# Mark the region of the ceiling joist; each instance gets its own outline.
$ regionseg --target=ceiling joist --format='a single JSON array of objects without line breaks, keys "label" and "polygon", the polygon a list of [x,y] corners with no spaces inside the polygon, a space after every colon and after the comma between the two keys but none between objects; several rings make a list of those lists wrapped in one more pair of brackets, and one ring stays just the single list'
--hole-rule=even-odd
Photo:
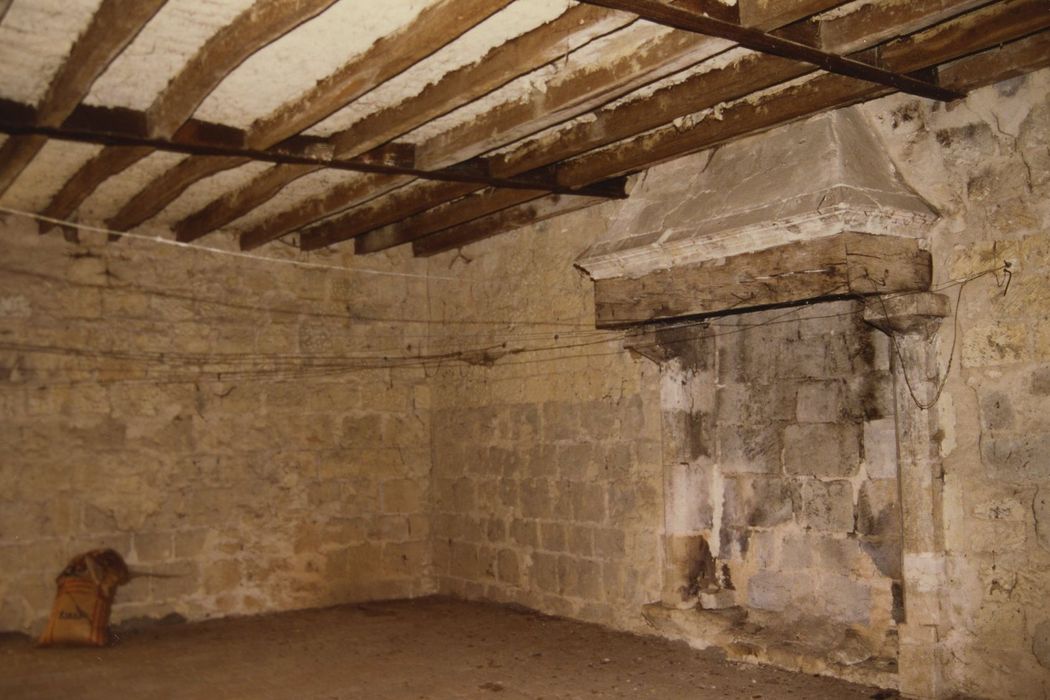
[{"label": "ceiling joist", "polygon": [[[192,115],[197,108],[232,71],[254,53],[331,6],[335,0],[259,0],[209,38],[153,101],[146,114],[149,136],[161,139],[170,138]],[[103,183],[154,152],[151,148],[108,147],[104,149],[80,168],[62,187],[45,208],[44,215],[56,219],[66,219]]]},{"label": "ceiling joist", "polygon": [[[526,0],[429,0],[394,30],[338,49],[353,57],[288,100],[243,128],[192,119],[207,99],[228,99],[217,88],[252,55],[272,45],[292,46],[297,29],[341,0],[258,0],[240,14],[200,36],[178,70],[142,109],[83,105],[91,86],[150,21],[169,22],[161,0],[133,3],[103,0],[53,77],[36,107],[0,98],[0,128],[11,135],[0,148],[0,196],[50,138],[103,144],[102,150],[67,171],[75,173],[44,198],[43,215],[68,220],[92,192],[114,201],[110,229],[128,230],[152,218],[201,180],[254,161],[274,164],[236,188],[223,187],[221,177],[199,186],[211,202],[173,225],[179,241],[191,241],[230,224],[263,205],[276,212],[241,225],[240,245],[248,250],[297,231],[301,250],[311,250],[354,238],[357,253],[372,253],[411,242],[415,255],[430,255],[626,194],[625,178],[654,165],[814,114],[898,91],[947,101],[990,81],[1045,67],[1050,21],[1045,0],[742,0],[595,0],[535,13]],[[115,194],[129,182],[99,192],[102,183],[159,150],[190,155],[128,195]],[[349,104],[327,139],[302,134]],[[333,185],[326,176],[302,179],[326,169],[358,173]],[[276,49],[258,57],[263,64],[284,53]],[[516,32],[514,21],[528,16],[526,30]],[[301,35],[317,37],[320,23]]]},{"label": "ceiling joist", "polygon": [[[116,0],[103,0],[88,26],[75,42],[69,55],[52,80],[45,95],[36,109],[36,118],[42,126],[57,126],[76,108],[105,69],[138,34],[149,20],[161,9],[167,0],[142,0],[133,4]],[[47,139],[40,136],[23,136],[9,139],[0,149],[0,196],[4,193],[44,146]]]}]

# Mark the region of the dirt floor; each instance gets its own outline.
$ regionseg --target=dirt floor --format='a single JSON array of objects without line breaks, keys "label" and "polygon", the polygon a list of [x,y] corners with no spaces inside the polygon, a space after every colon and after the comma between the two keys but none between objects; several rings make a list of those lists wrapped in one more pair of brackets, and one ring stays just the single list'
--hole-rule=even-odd
[{"label": "dirt floor", "polygon": [[102,649],[35,649],[25,636],[0,638],[0,698],[63,698],[121,700],[137,698],[368,699],[496,699],[628,698],[758,700],[793,698],[809,700],[897,697],[891,693],[828,679],[724,662],[714,653],[694,651],[682,644],[610,631],[601,627],[504,607],[434,598],[165,626],[159,625],[121,632],[115,646]]}]

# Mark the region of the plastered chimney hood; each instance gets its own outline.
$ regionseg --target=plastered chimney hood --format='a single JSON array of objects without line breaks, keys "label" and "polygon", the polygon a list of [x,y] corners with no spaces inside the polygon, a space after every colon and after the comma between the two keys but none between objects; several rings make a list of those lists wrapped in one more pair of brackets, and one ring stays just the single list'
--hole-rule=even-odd
[{"label": "plastered chimney hood", "polygon": [[576,263],[595,279],[643,275],[654,270],[752,252],[788,243],[819,238],[844,231],[920,238],[938,216],[931,206],[903,182],[865,118],[854,107],[830,112],[650,170],[633,192],[620,215],[603,239],[594,244]]}]

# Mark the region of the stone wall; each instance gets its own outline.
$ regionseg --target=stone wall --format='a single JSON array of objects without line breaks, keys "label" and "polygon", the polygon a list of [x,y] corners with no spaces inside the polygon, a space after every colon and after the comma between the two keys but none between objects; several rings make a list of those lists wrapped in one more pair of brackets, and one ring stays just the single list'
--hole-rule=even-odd
[{"label": "stone wall", "polygon": [[75,246],[56,233],[40,237],[30,221],[10,218],[0,224],[5,251],[0,274],[0,564],[0,630],[37,630],[50,610],[54,578],[70,556],[91,547],[114,547],[137,569],[178,575],[174,578],[137,579],[119,592],[115,620],[177,613],[192,618],[326,605],[350,600],[412,596],[428,592],[429,397],[424,374],[418,370],[361,369],[353,357],[400,350],[414,343],[423,326],[355,321],[353,316],[419,317],[423,281],[267,263],[125,240],[111,244],[91,235]]},{"label": "stone wall", "polygon": [[[667,522],[672,548],[687,549],[669,556],[665,600],[677,606],[713,587],[733,592],[728,600],[750,611],[750,620],[781,631],[794,630],[795,639],[831,634],[839,645],[847,628],[868,646],[868,657],[894,647],[894,607],[899,607],[901,551],[893,397],[888,338],[863,322],[860,302],[834,302],[796,309],[746,313],[656,335],[658,344],[676,348],[677,359],[664,367],[664,443],[669,509]],[[703,576],[697,556],[713,558],[714,576]],[[681,336],[691,337],[686,354]]]},{"label": "stone wall", "polygon": [[593,330],[593,296],[589,279],[572,268],[573,260],[605,225],[605,206],[542,224],[523,234],[472,247],[465,257],[438,259],[457,281],[434,284],[432,314],[447,335],[432,340],[432,353],[448,348],[491,348],[433,373],[433,533],[435,570],[442,593],[523,604],[542,611],[637,630],[647,629],[640,613],[660,584],[660,524],[662,517],[659,405],[656,366],[623,353],[619,333],[600,333]]},{"label": "stone wall", "polygon": [[[1050,72],[1046,70],[975,92],[966,101],[946,107],[900,97],[888,98],[866,106],[903,176],[941,211],[942,220],[930,234],[936,283],[957,307],[958,319],[947,318],[940,329],[940,368],[948,367],[948,352],[955,347],[954,363],[936,412],[943,472],[943,533],[947,579],[942,600],[945,636],[942,657],[949,689],[981,697],[1012,698],[1042,697],[1050,692],[1050,543],[1047,532],[1047,494],[1050,490],[1050,419],[1047,412],[1050,349]],[[998,271],[1008,261],[1013,279]],[[977,276],[962,289],[956,283]]]}]

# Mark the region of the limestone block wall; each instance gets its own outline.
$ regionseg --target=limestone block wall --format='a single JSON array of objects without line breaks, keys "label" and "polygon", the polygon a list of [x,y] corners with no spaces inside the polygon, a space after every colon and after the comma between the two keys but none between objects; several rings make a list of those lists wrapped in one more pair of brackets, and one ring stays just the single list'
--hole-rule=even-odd
[{"label": "limestone block wall", "polygon": [[605,226],[607,205],[542,224],[524,235],[473,246],[465,257],[436,258],[458,281],[432,286],[432,315],[447,336],[432,339],[431,351],[440,352],[443,346],[491,349],[432,372],[434,471],[432,485],[434,568],[440,591],[454,595],[512,602],[547,612],[635,630],[647,630],[640,608],[659,594],[661,561],[660,534],[663,506],[657,367],[622,350],[619,333],[596,333],[593,328],[593,297],[590,280],[572,267],[573,260]]},{"label": "limestone block wall", "polygon": [[76,246],[56,234],[38,236],[35,224],[11,217],[0,224],[4,248],[0,276],[0,630],[35,631],[49,612],[55,576],[72,554],[94,547],[114,547],[136,568],[178,575],[175,579],[137,579],[118,593],[115,620],[177,613],[192,618],[317,606],[370,598],[414,596],[429,591],[429,398],[425,376],[417,369],[368,369],[357,358],[410,346],[421,332],[405,323],[381,324],[353,319],[380,313],[419,319],[422,281],[265,263],[126,240],[113,243],[88,235]]},{"label": "limestone block wall", "polygon": [[702,516],[698,524],[735,595],[735,602],[751,611],[751,620],[782,629],[853,631],[876,656],[886,647],[893,653],[895,608],[900,606],[901,537],[889,339],[863,322],[858,302],[834,302],[797,309],[755,312],[714,320],[707,329],[690,382],[693,409],[677,415],[701,427],[703,448],[694,466],[702,475],[692,505]]},{"label": "limestone block wall", "polygon": [[[956,332],[955,360],[941,399],[936,408],[943,472],[943,534],[948,582],[942,604],[947,632],[942,655],[949,687],[977,697],[1014,698],[1044,697],[1050,690],[1050,539],[1047,534],[1047,495],[1050,491],[1050,426],[1047,378],[1050,372],[1050,73],[1046,70],[975,92],[964,102],[946,107],[896,96],[866,106],[903,176],[941,211],[942,220],[930,233],[936,282],[958,310],[958,319],[946,318],[939,335],[940,369],[945,369]],[[1013,276],[987,273],[1009,261]],[[978,276],[960,291],[956,281]]]}]

